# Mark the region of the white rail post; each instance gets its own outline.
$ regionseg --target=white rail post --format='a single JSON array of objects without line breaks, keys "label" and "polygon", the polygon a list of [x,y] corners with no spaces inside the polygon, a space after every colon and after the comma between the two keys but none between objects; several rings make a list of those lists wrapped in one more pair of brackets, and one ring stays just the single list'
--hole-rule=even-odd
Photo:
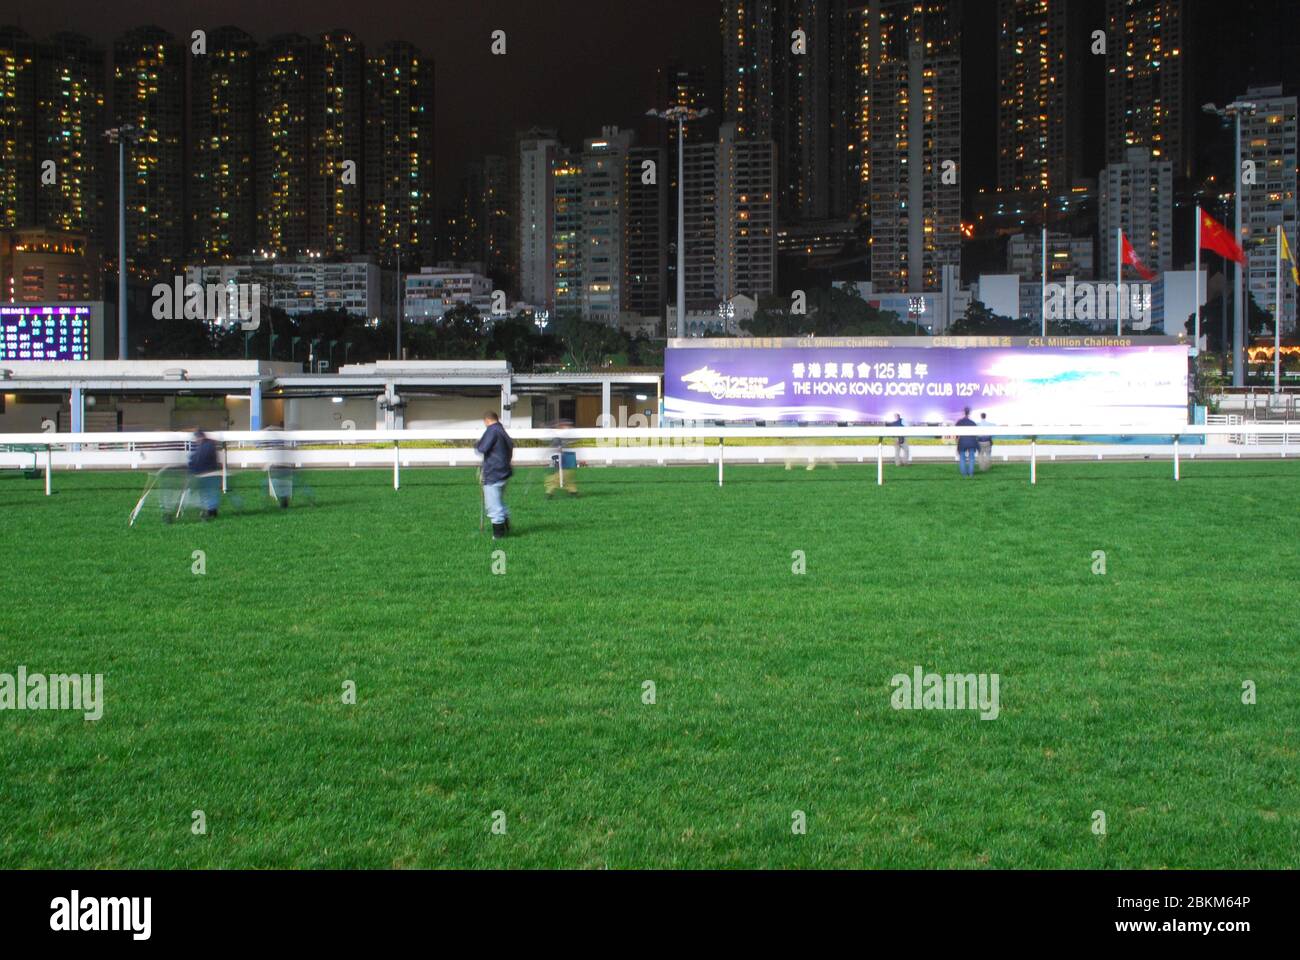
[{"label": "white rail post", "polygon": [[879,438],[877,456],[877,478],[878,486],[883,484],[883,437]]},{"label": "white rail post", "polygon": [[228,456],[227,447],[224,440],[222,446],[221,468],[222,468],[221,490],[224,495],[228,492],[227,460]]},{"label": "white rail post", "polygon": [[723,487],[723,470],[724,448],[724,438],[719,436],[718,453],[718,483],[719,487]]},{"label": "white rail post", "polygon": [[1174,478],[1176,482],[1180,479],[1179,444],[1179,439],[1178,435],[1174,435],[1173,440],[1173,456]]},{"label": "white rail post", "polygon": [[52,463],[52,444],[47,444],[46,450],[47,454],[47,460],[45,472],[45,495],[50,496],[52,492],[51,485]]},{"label": "white rail post", "polygon": [[1036,438],[1031,437],[1031,485],[1036,485]]},{"label": "white rail post", "polygon": [[394,490],[400,489],[400,441],[394,441],[393,481]]}]

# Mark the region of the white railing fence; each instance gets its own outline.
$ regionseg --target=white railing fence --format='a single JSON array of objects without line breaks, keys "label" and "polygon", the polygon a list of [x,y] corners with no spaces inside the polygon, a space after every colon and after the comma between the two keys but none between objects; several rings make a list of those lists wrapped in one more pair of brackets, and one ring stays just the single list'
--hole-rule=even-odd
[{"label": "white railing fence", "polygon": [[[1182,459],[1285,457],[1295,453],[1300,424],[1227,422],[1172,428],[1148,428],[1083,425],[980,427],[699,426],[658,428],[524,429],[510,432],[515,441],[539,444],[516,446],[515,463],[521,466],[550,465],[557,436],[582,466],[717,463],[719,485],[724,481],[724,463],[876,462],[878,483],[884,483],[884,467],[898,438],[951,441],[961,436],[993,438],[996,459],[1029,462],[1031,483],[1036,483],[1040,460],[1169,459],[1177,481]],[[469,466],[479,463],[472,447],[482,432],[476,429],[425,429],[398,431],[214,431],[208,434],[221,446],[223,476],[231,469],[263,469],[273,464],[306,468],[392,468],[394,489],[399,488],[402,467]],[[43,472],[47,494],[52,492],[52,474],[59,470],[148,470],[185,464],[192,435],[188,432],[142,432],[134,433],[48,433],[0,435],[0,468]],[[910,446],[913,460],[951,460],[956,456],[951,442]],[[594,445],[568,446],[574,441],[594,441]]]}]

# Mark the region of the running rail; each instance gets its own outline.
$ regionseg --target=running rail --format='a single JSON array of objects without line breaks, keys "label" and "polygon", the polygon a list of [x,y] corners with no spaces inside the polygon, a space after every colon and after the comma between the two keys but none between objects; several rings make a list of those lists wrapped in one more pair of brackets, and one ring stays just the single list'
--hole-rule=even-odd
[{"label": "running rail", "polygon": [[[614,463],[611,447],[657,450],[637,461],[717,462],[719,485],[723,483],[727,440],[782,439],[795,441],[790,447],[758,446],[733,447],[733,459],[760,463],[796,459],[855,459],[862,463],[873,453],[877,464],[877,483],[883,484],[886,441],[986,436],[1027,442],[1031,484],[1036,484],[1041,441],[1093,439],[1090,446],[1054,446],[1049,458],[1102,458],[1095,448],[1117,446],[1120,453],[1149,459],[1169,453],[1175,480],[1179,480],[1183,441],[1260,437],[1281,438],[1281,444],[1253,445],[1244,451],[1247,457],[1287,456],[1293,438],[1300,439],[1300,424],[1263,422],[1151,428],[1108,425],[926,426],[907,427],[810,425],[544,429],[526,428],[510,431],[515,441],[595,440],[609,443],[575,449],[581,464]],[[274,462],[345,468],[386,466],[391,456],[395,489],[399,489],[401,465],[470,465],[478,463],[472,448],[483,431],[476,429],[211,431],[207,434],[222,446],[223,487],[228,461],[241,468],[263,468]],[[134,469],[183,464],[192,431],[153,431],[149,432],[0,434],[0,468],[42,469],[47,495],[52,492],[52,472],[57,469]],[[516,448],[516,463],[545,465],[549,460],[550,447]],[[1242,458],[1243,451],[1214,447],[1191,452],[1190,457],[1219,456]],[[800,440],[865,440],[861,445],[799,447]],[[1024,444],[998,447],[1001,459],[1026,459]],[[1148,438],[1166,447],[1127,447],[1113,439],[1130,440]],[[432,450],[409,445],[432,442],[455,445]],[[946,457],[947,447],[926,447]],[[716,441],[688,445],[683,441]]]}]

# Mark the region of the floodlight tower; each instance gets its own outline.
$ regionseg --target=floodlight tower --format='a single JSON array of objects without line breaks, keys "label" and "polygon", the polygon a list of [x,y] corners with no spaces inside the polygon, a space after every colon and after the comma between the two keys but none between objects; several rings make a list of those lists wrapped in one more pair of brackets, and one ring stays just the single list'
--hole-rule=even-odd
[{"label": "floodlight tower", "polygon": [[123,125],[105,130],[104,135],[110,142],[118,144],[119,174],[119,228],[118,233],[119,249],[118,318],[119,361],[129,359],[127,351],[127,317],[126,313],[127,289],[126,281],[125,162],[125,145],[128,141],[133,144],[139,143],[144,137],[144,131],[132,124]]},{"label": "floodlight tower", "polygon": [[646,114],[670,122],[676,122],[678,133],[677,145],[678,159],[678,228],[677,263],[677,338],[685,337],[685,253],[684,154],[685,150],[684,131],[686,122],[700,119],[711,114],[708,108],[696,109],[683,105],[677,105],[664,110],[651,109]]},{"label": "floodlight tower", "polygon": [[[1235,101],[1220,109],[1213,102],[1202,105],[1203,111],[1226,119],[1235,118],[1235,147],[1234,156],[1235,178],[1235,227],[1237,244],[1242,244],[1242,166],[1241,157],[1242,115],[1253,116],[1259,107],[1253,102]],[[1238,264],[1234,284],[1234,317],[1232,355],[1232,375],[1234,388],[1244,385],[1244,365],[1243,360],[1245,333],[1244,310],[1244,294],[1246,265]]]}]

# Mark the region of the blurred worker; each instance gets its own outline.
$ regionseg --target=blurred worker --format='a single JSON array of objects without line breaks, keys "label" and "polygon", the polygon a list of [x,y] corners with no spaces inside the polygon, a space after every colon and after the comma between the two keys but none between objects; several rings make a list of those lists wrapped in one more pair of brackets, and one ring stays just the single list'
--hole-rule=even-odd
[{"label": "blurred worker", "polygon": [[[910,465],[911,459],[910,447],[906,436],[895,437],[894,466]],[[894,420],[888,424],[892,427],[904,427],[905,423],[900,413],[896,413]]]},{"label": "blurred worker", "polygon": [[513,472],[511,464],[514,443],[501,424],[496,413],[490,411],[484,414],[483,420],[486,429],[474,449],[482,456],[481,478],[485,509],[492,524],[494,539],[501,539],[509,533],[509,511],[504,502],[504,493],[507,482]]},{"label": "blurred worker", "polygon": [[268,491],[282,509],[287,509],[290,505],[293,495],[295,476],[294,466],[289,443],[279,436],[280,430],[279,426],[268,426],[263,430],[269,436],[258,445],[267,452]]},{"label": "blurred worker", "polygon": [[200,515],[204,520],[217,517],[220,494],[220,480],[221,468],[216,443],[201,430],[196,430],[193,436],[192,446],[188,462],[188,471],[197,488],[201,509]]},{"label": "blurred worker", "polygon": [[[978,448],[978,439],[974,436],[963,435],[958,437],[957,444],[959,460],[959,469],[962,476],[967,477],[973,477],[975,472],[975,461]],[[957,421],[955,427],[975,427],[976,423],[970,417],[971,409],[966,407],[962,418]]]},{"label": "blurred worker", "polygon": [[[571,496],[577,496],[575,476],[576,470],[576,455],[564,450],[564,438],[558,431],[551,441],[551,452],[550,459],[555,469],[547,475],[544,482],[545,495],[548,499],[552,498],[556,491],[562,488]],[[572,422],[565,420],[558,420],[551,425],[554,430],[561,431],[572,428]]]},{"label": "blurred worker", "polygon": [[[988,435],[978,437],[978,467],[981,472],[987,472],[991,467],[991,451],[993,443],[993,437]],[[991,427],[995,425],[987,417],[987,413],[981,411],[979,426],[984,427]]]}]

